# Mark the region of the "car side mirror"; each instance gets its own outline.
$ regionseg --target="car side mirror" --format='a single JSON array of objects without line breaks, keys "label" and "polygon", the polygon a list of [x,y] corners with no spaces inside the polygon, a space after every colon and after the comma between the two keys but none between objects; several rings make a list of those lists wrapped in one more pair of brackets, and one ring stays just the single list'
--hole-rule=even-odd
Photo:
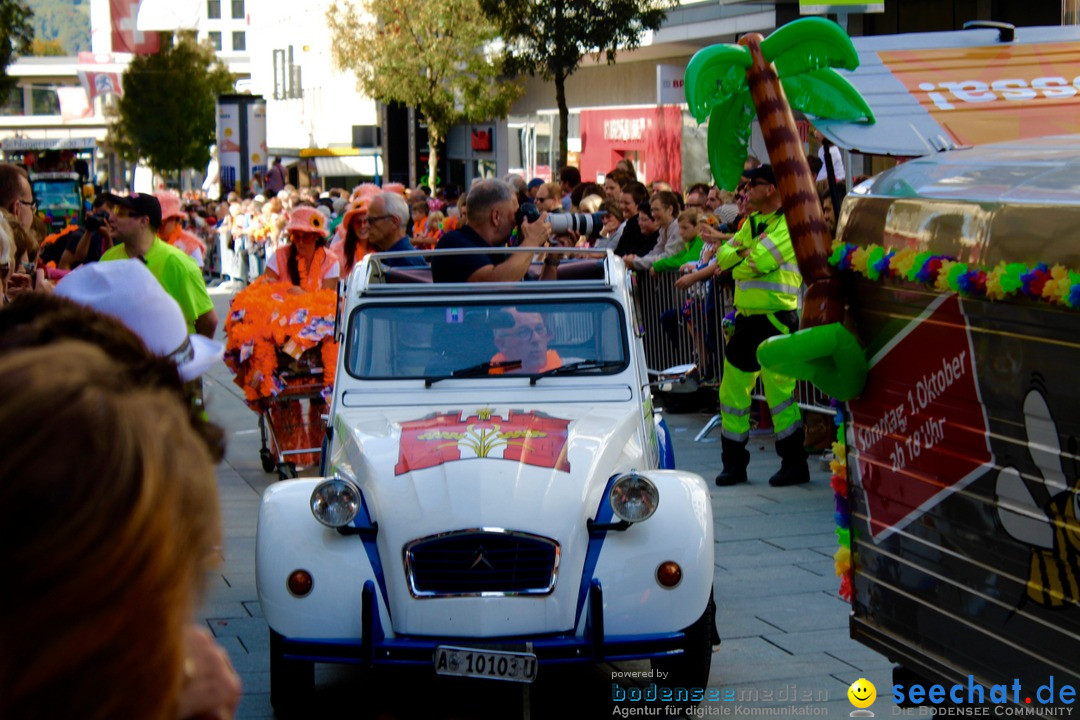
[{"label": "car side mirror", "polygon": [[648,387],[655,388],[661,392],[669,393],[688,394],[696,392],[700,386],[700,371],[695,363],[670,367],[661,371],[648,370],[649,376],[654,379],[649,382]]}]

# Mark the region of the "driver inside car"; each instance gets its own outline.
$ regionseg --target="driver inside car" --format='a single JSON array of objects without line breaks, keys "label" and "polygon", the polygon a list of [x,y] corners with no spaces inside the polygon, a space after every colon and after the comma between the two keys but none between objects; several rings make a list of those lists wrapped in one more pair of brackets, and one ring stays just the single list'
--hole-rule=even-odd
[{"label": "driver inside car", "polygon": [[513,318],[513,326],[494,328],[493,339],[498,352],[491,359],[491,364],[495,366],[501,363],[520,361],[521,367],[491,367],[489,374],[514,373],[538,373],[561,367],[563,363],[557,352],[547,347],[552,336],[546,327],[543,314],[534,312],[522,312],[513,308],[504,311]]}]

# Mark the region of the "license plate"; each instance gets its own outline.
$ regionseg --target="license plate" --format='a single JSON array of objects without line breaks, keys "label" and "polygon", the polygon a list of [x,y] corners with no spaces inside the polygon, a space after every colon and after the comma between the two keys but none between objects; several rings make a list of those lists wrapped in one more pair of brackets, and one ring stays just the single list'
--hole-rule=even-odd
[{"label": "license plate", "polygon": [[527,683],[534,682],[537,672],[537,660],[535,655],[531,653],[492,651],[470,648],[446,646],[436,646],[434,658],[435,670],[437,674],[491,679]]}]

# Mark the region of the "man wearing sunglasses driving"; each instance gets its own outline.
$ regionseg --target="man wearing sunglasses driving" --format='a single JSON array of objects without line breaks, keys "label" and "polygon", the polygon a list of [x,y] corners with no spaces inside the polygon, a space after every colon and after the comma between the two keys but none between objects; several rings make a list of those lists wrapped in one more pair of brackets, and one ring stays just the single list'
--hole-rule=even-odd
[{"label": "man wearing sunglasses driving", "polygon": [[[505,310],[514,320],[512,327],[494,329],[494,343],[499,352],[491,359],[492,367],[489,374],[514,373],[534,373],[543,372],[562,366],[562,361],[557,352],[547,348],[551,335],[546,327],[543,315],[537,312],[522,312],[514,308]],[[494,367],[501,363],[520,361],[521,367]]]}]

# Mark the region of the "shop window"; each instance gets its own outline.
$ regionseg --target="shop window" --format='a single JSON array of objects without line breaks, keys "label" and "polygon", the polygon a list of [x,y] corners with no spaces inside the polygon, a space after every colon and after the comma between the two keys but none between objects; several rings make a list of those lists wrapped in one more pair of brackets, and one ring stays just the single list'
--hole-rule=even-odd
[{"label": "shop window", "polygon": [[243,31],[234,31],[232,34],[232,50],[237,52],[246,51],[246,33]]},{"label": "shop window", "polygon": [[303,97],[302,88],[301,67],[294,64],[293,46],[289,45],[287,49],[273,49],[274,81],[274,99],[298,99]]},{"label": "shop window", "polygon": [[55,88],[48,86],[33,86],[31,89],[31,115],[60,115],[60,110],[59,101]]},{"label": "shop window", "polygon": [[221,19],[221,4],[220,0],[207,0],[207,19]]},{"label": "shop window", "polygon": [[0,116],[21,116],[25,114],[23,99],[23,89],[20,87],[15,87],[10,90],[4,98],[3,102],[0,106]]}]

